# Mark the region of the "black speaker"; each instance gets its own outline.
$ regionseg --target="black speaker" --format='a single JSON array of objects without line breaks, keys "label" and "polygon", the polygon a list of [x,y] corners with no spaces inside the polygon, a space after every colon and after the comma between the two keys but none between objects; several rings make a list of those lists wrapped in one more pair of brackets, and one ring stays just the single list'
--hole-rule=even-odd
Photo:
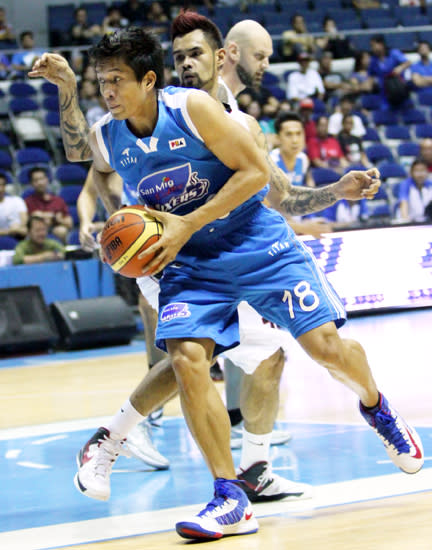
[{"label": "black speaker", "polygon": [[31,352],[45,350],[55,345],[58,340],[58,334],[49,310],[38,286],[23,286],[25,287],[6,288],[0,289],[0,356],[22,352]]},{"label": "black speaker", "polygon": [[60,346],[66,349],[78,349],[103,346],[128,344],[137,332],[137,325],[132,308],[119,296],[110,296],[78,300],[58,301],[51,303],[51,311],[59,332],[61,341]]}]

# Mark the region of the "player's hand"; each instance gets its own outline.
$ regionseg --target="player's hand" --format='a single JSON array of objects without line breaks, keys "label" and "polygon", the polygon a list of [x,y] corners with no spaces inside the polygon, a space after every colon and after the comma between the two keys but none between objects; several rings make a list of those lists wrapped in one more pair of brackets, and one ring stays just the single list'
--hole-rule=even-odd
[{"label": "player's hand", "polygon": [[369,199],[373,199],[380,187],[381,183],[379,170],[376,168],[372,168],[366,171],[351,171],[346,174],[335,184],[334,184],[338,194],[342,198],[349,200],[359,200],[363,198]]},{"label": "player's hand", "polygon": [[152,275],[161,271],[170,263],[174,260],[180,250],[190,238],[194,231],[189,223],[184,217],[164,212],[160,212],[146,207],[147,212],[163,224],[163,230],[162,237],[154,244],[139,255],[137,259],[141,259],[151,254],[155,254],[155,257],[143,268],[143,275]]},{"label": "player's hand", "polygon": [[54,84],[58,86],[66,85],[69,86],[76,86],[76,77],[74,72],[64,57],[58,54],[50,53],[44,53],[41,57],[37,58],[28,74],[29,77],[38,78],[42,77]]},{"label": "player's hand", "polygon": [[104,263],[107,263],[107,260],[104,254],[102,246],[100,245],[102,232],[99,232],[96,236],[96,246],[98,250],[100,260]]},{"label": "player's hand", "polygon": [[95,228],[94,224],[90,223],[91,224],[84,224],[80,226],[79,237],[80,244],[83,249],[89,252],[96,250],[97,246],[96,240],[93,235]]}]

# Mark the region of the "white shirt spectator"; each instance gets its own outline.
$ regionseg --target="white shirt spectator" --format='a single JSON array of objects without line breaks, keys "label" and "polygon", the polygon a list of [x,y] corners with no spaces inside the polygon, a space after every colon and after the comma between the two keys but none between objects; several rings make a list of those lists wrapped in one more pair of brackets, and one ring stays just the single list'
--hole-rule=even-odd
[{"label": "white shirt spectator", "polygon": [[[341,132],[342,128],[342,124],[343,114],[338,112],[332,114],[329,118],[328,128],[328,132],[330,135],[337,136]],[[366,130],[363,123],[361,119],[358,115],[352,114],[353,124],[353,128],[351,134],[357,137],[362,138],[366,134]]]},{"label": "white shirt spectator", "polygon": [[314,69],[308,68],[305,73],[298,71],[294,71],[288,76],[287,87],[287,99],[302,99],[313,96],[317,93],[324,94],[325,91],[322,79],[318,72]]},{"label": "white shirt spectator", "polygon": [[6,195],[0,203],[0,229],[8,229],[14,225],[20,225],[21,221],[20,214],[27,212],[27,208],[25,202],[21,197],[15,196],[10,196]]}]

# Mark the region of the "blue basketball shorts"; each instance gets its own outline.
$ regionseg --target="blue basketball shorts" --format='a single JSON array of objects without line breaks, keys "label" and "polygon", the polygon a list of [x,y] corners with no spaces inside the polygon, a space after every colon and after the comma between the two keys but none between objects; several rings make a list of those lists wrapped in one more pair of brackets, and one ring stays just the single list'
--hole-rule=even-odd
[{"label": "blue basketball shorts", "polygon": [[346,321],[346,314],[339,297],[318,265],[311,251],[299,240],[280,214],[262,205],[242,220],[232,220],[222,227],[205,226],[201,231],[199,241],[185,246],[172,264],[167,267],[160,282],[159,317],[155,344],[166,351],[165,339],[211,338],[215,341],[215,356],[239,344],[239,333],[237,307],[240,301],[245,300],[264,318],[290,331],[295,338],[325,323],[332,321],[339,327]]}]

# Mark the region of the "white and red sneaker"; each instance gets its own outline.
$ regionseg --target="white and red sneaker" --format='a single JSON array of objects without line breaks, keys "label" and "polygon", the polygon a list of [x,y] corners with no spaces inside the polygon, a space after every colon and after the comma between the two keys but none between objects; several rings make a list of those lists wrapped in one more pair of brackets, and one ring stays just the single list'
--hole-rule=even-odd
[{"label": "white and red sneaker", "polygon": [[110,495],[110,477],[113,465],[122,451],[124,440],[116,440],[111,438],[109,430],[101,426],[97,431],[79,452],[77,456],[78,472],[75,476],[74,483],[77,489],[86,496],[96,499],[105,501],[109,499]]}]

